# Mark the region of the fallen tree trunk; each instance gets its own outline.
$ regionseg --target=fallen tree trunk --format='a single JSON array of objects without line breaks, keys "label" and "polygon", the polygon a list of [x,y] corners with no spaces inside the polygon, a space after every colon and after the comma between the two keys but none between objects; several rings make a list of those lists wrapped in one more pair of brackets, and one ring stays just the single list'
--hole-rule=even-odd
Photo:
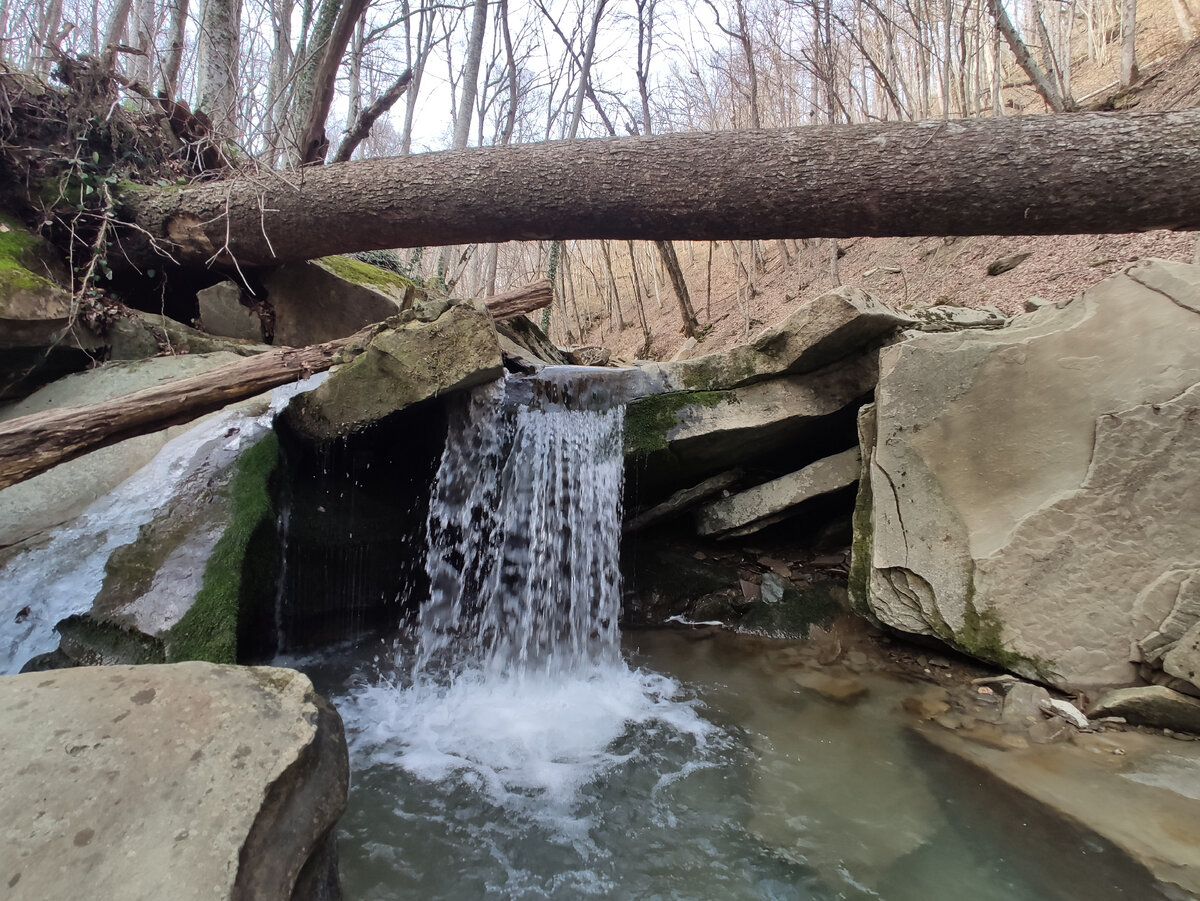
[{"label": "fallen tree trunk", "polygon": [[553,301],[553,288],[549,279],[543,279],[520,288],[514,289],[487,299],[486,305],[495,320],[500,321],[549,306]]},{"label": "fallen tree trunk", "polygon": [[[1200,228],[1200,198],[1195,189],[1195,172],[1200,171],[1200,109],[1164,112],[1027,116],[992,119],[825,126],[783,130],[681,134],[471,149],[337,164],[175,188],[128,188],[121,194],[119,213],[149,237],[164,243],[186,265],[217,261],[267,265],[357,250],[533,239],[746,239],[871,236],[1093,233]],[[126,230],[119,250],[152,257],[144,239],[140,250],[129,250],[136,237]]]},{"label": "fallen tree trunk", "polygon": [[209,371],[100,402],[32,414],[0,423],[0,488],[4,488],[94,450],[145,433],[189,421],[227,405],[329,368],[339,350],[371,332],[373,325],[348,338],[302,348],[283,348],[222,366]]}]

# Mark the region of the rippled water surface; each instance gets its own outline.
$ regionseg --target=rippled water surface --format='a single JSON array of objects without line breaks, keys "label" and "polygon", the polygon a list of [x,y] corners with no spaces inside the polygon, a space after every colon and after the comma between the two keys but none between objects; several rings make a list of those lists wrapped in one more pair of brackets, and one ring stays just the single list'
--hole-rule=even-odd
[{"label": "rippled water surface", "polygon": [[1045,899],[1150,899],[1161,897],[1122,856],[1041,817],[1037,810],[940,758],[908,734],[897,704],[912,688],[881,677],[871,677],[869,697],[854,707],[839,706],[799,687],[787,675],[798,667],[796,647],[718,634],[702,638],[667,631],[626,635],[623,663],[602,664],[572,676],[502,676],[470,672],[448,682],[432,678],[412,684],[390,649],[368,645],[334,663],[307,667],[343,713],[351,743],[352,789],[338,844],[347,899],[429,898],[834,899],[1041,901]]}]

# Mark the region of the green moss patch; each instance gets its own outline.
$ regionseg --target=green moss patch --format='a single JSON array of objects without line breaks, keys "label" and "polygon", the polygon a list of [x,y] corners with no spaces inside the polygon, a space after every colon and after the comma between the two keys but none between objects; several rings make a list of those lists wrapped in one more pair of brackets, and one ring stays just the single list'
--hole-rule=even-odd
[{"label": "green moss patch", "polygon": [[37,274],[36,269],[39,264],[39,240],[14,219],[0,214],[0,291],[7,292],[18,290],[36,290],[54,286],[49,280]]},{"label": "green moss patch", "polygon": [[687,407],[698,406],[711,407],[733,398],[728,391],[704,391],[655,395],[642,398],[627,406],[625,424],[625,451],[627,455],[647,456],[655,452],[667,449],[669,445],[669,434],[679,423],[679,412]]},{"label": "green moss patch", "polygon": [[218,663],[237,663],[240,609],[244,599],[272,590],[278,569],[278,555],[273,552],[275,519],[269,483],[279,459],[278,441],[273,431],[242,455],[230,487],[232,510],[229,525],[217,543],[206,565],[202,586],[191,607],[179,622],[165,634],[169,662],[200,660]]},{"label": "green moss patch", "polygon": [[321,258],[313,261],[331,273],[349,282],[374,288],[389,294],[404,297],[410,292],[415,292],[419,289],[412,281],[398,274],[350,257],[334,255]]}]

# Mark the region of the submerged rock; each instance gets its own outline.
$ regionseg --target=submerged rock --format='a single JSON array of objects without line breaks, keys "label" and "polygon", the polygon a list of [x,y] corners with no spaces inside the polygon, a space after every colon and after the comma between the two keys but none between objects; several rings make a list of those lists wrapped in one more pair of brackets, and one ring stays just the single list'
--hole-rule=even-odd
[{"label": "submerged rock", "polygon": [[34,673],[0,678],[0,764],[7,776],[0,800],[0,874],[12,899],[70,898],[82,893],[97,898],[237,899],[330,901],[339,897],[334,827],[345,806],[348,778],[347,752],[340,717],[299,672],[283,669],[188,664]]},{"label": "submerged rock", "polygon": [[1200,542],[1200,484],[1195,477],[1200,431],[1200,267],[1151,259],[1097,285],[1063,308],[1047,308],[1017,317],[1003,330],[914,335],[882,351],[874,421],[863,420],[866,484],[860,491],[851,582],[856,608],[901,631],[937,637],[974,656],[1061,686],[1088,687],[1132,682],[1136,673],[1129,646],[1159,628],[1171,612],[1174,596],[1146,590],[1185,561],[1194,561]]}]

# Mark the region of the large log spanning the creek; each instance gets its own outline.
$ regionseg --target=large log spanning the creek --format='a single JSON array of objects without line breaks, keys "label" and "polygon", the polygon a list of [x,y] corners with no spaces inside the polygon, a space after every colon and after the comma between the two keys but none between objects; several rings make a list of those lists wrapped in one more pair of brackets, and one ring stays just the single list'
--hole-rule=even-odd
[{"label": "large log spanning the creek", "polygon": [[345,163],[167,189],[127,189],[121,197],[122,216],[170,247],[184,265],[236,259],[242,265],[267,265],[356,250],[528,239],[735,239],[801,237],[1095,233],[1200,228],[1200,197],[1194,178],[1200,167],[1200,109],[1167,112],[1037,115],[992,119],[806,127],[798,129],[680,134],[483,148]]}]

